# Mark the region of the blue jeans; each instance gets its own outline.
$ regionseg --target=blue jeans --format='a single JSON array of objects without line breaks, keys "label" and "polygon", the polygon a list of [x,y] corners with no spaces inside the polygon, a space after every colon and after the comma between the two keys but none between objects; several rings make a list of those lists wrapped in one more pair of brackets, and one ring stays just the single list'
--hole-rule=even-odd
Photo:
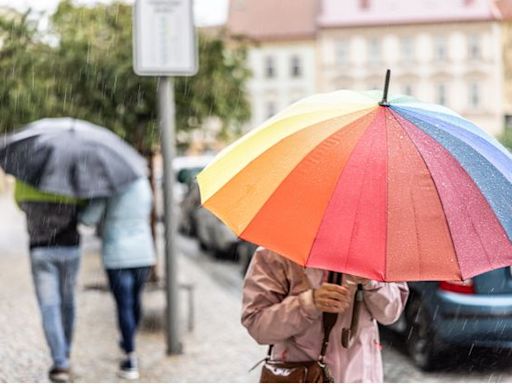
[{"label": "blue jeans", "polygon": [[51,352],[54,366],[58,368],[68,368],[75,314],[74,293],[80,262],[80,247],[42,247],[31,249],[31,262],[34,285],[42,318],[44,333]]},{"label": "blue jeans", "polygon": [[107,269],[107,273],[111,289],[116,303],[118,319],[118,324],[121,332],[122,340],[120,345],[126,354],[135,351],[135,335],[141,316],[141,295],[145,283],[149,274],[150,267],[140,267],[138,268]]}]

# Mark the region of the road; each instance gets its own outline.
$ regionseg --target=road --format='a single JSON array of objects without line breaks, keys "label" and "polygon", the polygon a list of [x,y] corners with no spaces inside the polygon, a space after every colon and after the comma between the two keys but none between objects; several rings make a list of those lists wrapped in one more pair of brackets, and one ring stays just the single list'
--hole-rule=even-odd
[{"label": "road", "polygon": [[[437,372],[425,373],[415,367],[407,355],[403,338],[383,328],[382,333],[383,360],[385,375],[385,381],[390,382],[512,382],[512,366],[508,359],[495,352],[487,350],[473,350],[470,355],[465,351],[457,351],[444,357],[449,360],[445,368]],[[193,239],[178,236],[178,247],[181,253],[192,260],[213,277],[220,288],[237,297],[240,295],[243,280],[237,263],[227,260],[215,260],[212,256],[200,251]]]}]

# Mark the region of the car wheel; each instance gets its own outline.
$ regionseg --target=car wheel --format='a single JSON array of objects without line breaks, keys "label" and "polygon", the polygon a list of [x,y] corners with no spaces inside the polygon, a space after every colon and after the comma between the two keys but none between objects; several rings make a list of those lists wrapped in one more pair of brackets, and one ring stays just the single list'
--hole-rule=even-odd
[{"label": "car wheel", "polygon": [[196,223],[194,218],[191,218],[190,220],[189,233],[189,237],[191,237],[193,238],[198,236],[197,227],[197,223]]},{"label": "car wheel", "polygon": [[209,251],[209,247],[207,243],[205,243],[199,236],[198,241],[200,250],[204,251],[205,252]]},{"label": "car wheel", "polygon": [[214,250],[213,254],[216,259],[223,260],[236,261],[237,256],[236,247],[236,243],[234,244],[229,245],[227,249],[217,248]]},{"label": "car wheel", "polygon": [[438,352],[436,337],[435,333],[430,324],[431,320],[421,302],[419,298],[415,298],[408,306],[406,315],[408,324],[408,329],[406,343],[407,349],[416,366],[425,371],[430,371],[435,370],[438,366],[437,356]]}]

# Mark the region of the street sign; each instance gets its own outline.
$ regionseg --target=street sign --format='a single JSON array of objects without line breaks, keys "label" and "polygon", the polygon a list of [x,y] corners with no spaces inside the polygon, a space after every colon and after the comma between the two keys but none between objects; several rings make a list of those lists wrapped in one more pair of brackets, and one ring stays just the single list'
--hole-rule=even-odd
[{"label": "street sign", "polygon": [[191,76],[196,74],[198,66],[197,44],[193,19],[192,0],[136,0],[133,15],[133,65],[136,75],[160,77],[158,86],[159,116],[162,150],[164,161],[164,186],[163,190],[165,211],[165,224],[164,228],[166,271],[166,334],[168,354],[178,354],[183,353],[178,321],[179,315],[176,250],[176,218],[174,214],[173,193],[175,177],[172,165],[176,150],[175,135],[175,112],[174,89],[172,76]]},{"label": "street sign", "polygon": [[133,61],[135,73],[142,76],[193,76],[197,71],[198,65],[196,37],[193,16],[192,0],[136,0],[133,16]]}]

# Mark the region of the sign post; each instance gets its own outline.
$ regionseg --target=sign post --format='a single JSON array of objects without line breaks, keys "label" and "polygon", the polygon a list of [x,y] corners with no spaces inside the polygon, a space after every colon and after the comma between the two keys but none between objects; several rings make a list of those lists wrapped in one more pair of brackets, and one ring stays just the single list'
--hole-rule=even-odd
[{"label": "sign post", "polygon": [[150,76],[159,77],[158,91],[159,107],[159,122],[160,126],[162,151],[164,163],[163,167],[165,218],[165,228],[166,312],[167,354],[182,354],[182,346],[179,332],[177,267],[176,258],[176,222],[174,212],[174,202],[173,193],[175,178],[172,164],[175,156],[175,109],[173,76],[192,76],[197,72],[198,60],[195,30],[193,21],[192,0],[136,0],[133,16],[133,64],[135,73],[141,76]]}]

